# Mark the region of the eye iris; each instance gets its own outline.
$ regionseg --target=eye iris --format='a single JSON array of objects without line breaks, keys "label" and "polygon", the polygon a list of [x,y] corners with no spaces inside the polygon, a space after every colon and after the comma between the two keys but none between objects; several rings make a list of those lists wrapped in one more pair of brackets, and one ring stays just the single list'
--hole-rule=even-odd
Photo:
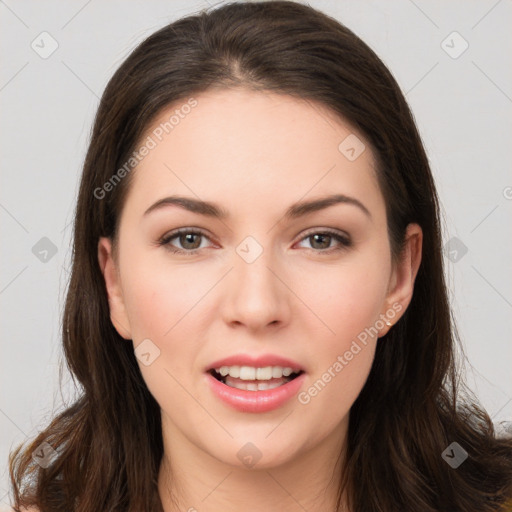
[{"label": "eye iris", "polygon": [[195,233],[187,233],[185,234],[181,234],[179,240],[180,238],[180,242],[184,248],[191,249],[195,249],[199,247],[200,243],[198,245],[196,242],[195,246],[191,247],[187,246],[187,242],[188,244],[189,242],[193,245],[195,244],[189,240],[191,239],[186,237],[197,237],[198,238],[202,235]]},{"label": "eye iris", "polygon": [[[310,237],[311,238],[316,241],[317,237],[320,237],[320,239],[324,239],[327,238],[328,242],[327,244],[324,243],[322,247],[316,247],[319,248],[327,248],[331,245],[330,244],[331,235],[327,234],[315,234]],[[314,248],[314,243],[313,246]]]}]

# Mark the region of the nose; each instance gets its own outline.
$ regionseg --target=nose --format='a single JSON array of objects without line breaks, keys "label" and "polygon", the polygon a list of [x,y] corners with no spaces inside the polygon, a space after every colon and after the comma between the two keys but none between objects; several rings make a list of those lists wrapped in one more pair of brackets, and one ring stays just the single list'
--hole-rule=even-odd
[{"label": "nose", "polygon": [[226,280],[226,300],[224,306],[225,321],[232,326],[242,325],[253,331],[258,331],[264,329],[268,326],[281,326],[289,322],[290,310],[290,291],[285,284],[287,276],[277,258],[273,256],[272,251],[266,249],[253,261],[242,253],[234,255],[233,268]]}]

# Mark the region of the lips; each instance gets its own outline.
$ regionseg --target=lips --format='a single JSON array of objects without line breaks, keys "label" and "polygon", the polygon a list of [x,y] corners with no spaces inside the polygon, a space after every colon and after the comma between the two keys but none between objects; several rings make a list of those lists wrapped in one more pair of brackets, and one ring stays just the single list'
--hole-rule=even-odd
[{"label": "lips", "polygon": [[295,396],[304,383],[305,371],[301,365],[290,359],[275,355],[269,354],[258,356],[245,355],[234,355],[214,362],[206,368],[206,380],[214,395],[226,404],[242,412],[263,413],[279,408]]}]

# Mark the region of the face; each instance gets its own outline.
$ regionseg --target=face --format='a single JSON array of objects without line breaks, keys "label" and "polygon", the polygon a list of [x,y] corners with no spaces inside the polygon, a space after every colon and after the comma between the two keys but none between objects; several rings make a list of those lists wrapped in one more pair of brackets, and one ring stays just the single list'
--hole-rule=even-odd
[{"label": "face", "polygon": [[[289,462],[326,443],[339,442],[346,429],[350,409],[368,377],[378,339],[400,318],[409,302],[421,250],[421,229],[409,225],[406,255],[396,267],[392,265],[387,231],[385,205],[375,174],[373,156],[362,135],[319,104],[270,93],[235,89],[210,91],[196,96],[194,108],[183,108],[186,100],[163,111],[140,141],[150,149],[135,170],[121,215],[116,259],[108,239],[100,239],[99,258],[106,282],[112,321],[119,333],[135,347],[143,378],[161,408],[164,434],[215,459],[238,467],[247,464],[247,455],[258,458],[258,467],[272,467]],[[195,203],[191,206],[163,199],[176,195]],[[180,113],[169,128],[169,118],[177,109]],[[339,201],[317,202],[336,195]],[[197,207],[200,201],[213,205]]]}]

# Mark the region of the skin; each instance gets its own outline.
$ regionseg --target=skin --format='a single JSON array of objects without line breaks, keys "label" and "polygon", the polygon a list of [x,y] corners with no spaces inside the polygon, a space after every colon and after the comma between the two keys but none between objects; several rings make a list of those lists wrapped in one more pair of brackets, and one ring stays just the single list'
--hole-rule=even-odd
[{"label": "skin", "polygon": [[[384,200],[378,186],[370,146],[354,161],[349,161],[337,148],[350,133],[364,142],[363,136],[320,104],[271,93],[234,89],[209,91],[196,96],[198,104],[136,167],[120,220],[117,251],[113,253],[111,239],[100,238],[97,254],[105,279],[113,323],[119,334],[135,347],[148,338],[161,352],[149,367],[138,361],[146,384],[161,407],[164,455],[159,478],[159,490],[165,511],[190,510],[210,511],[253,510],[319,511],[333,510],[337,479],[328,484],[333,471],[341,472],[334,457],[344,449],[350,409],[369,375],[377,342],[392,326],[382,327],[323,389],[305,405],[295,397],[276,410],[260,414],[235,411],[215,397],[206,384],[204,372],[210,362],[236,353],[277,354],[298,361],[307,373],[301,392],[309,389],[348,350],[357,336],[395,308],[395,324],[410,302],[421,257],[422,233],[420,227],[412,224],[407,227],[407,241],[399,262],[392,266]],[[212,219],[171,205],[144,216],[147,207],[172,193],[214,202],[229,212],[227,220]],[[356,198],[367,207],[371,217],[352,204],[338,204],[292,221],[284,218],[285,211],[293,202],[318,198],[335,192]],[[174,238],[170,244],[183,250],[201,248],[190,255],[175,254],[155,242],[172,230],[187,227],[201,228],[206,237]],[[264,252],[253,262],[248,264],[235,250],[248,235],[255,238]],[[252,469],[244,465],[236,454],[249,441],[261,451],[261,458]],[[349,235],[353,245],[345,248],[334,238],[317,241],[311,235],[327,228]],[[141,140],[145,138],[180,105],[175,104],[161,113]]]}]

